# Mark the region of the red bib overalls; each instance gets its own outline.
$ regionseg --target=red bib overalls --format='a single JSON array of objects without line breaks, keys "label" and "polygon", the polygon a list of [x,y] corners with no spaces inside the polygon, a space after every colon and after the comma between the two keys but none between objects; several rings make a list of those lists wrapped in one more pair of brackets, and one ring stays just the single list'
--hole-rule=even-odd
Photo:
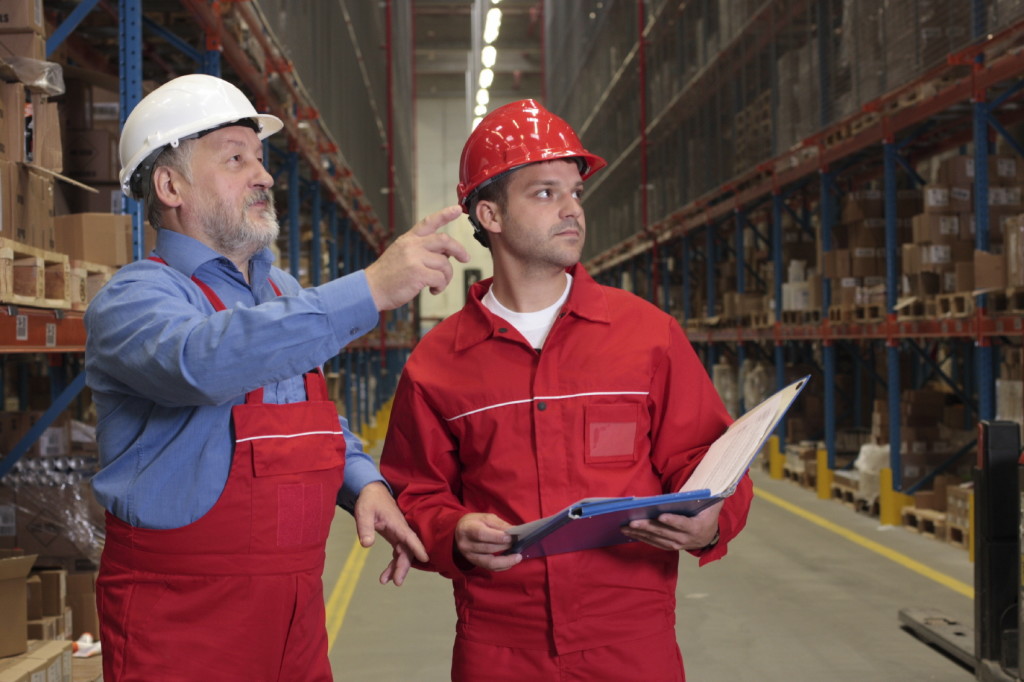
[{"label": "red bib overalls", "polygon": [[[318,369],[304,375],[308,401],[290,404],[264,404],[262,387],[247,394],[245,403],[231,409],[235,446],[228,481],[218,501],[201,519],[177,529],[136,528],[107,513],[106,538],[97,585],[104,677],[109,682],[287,681],[306,682],[332,679],[328,654],[322,579],[326,540],[343,478],[345,443],[334,404],[328,398],[324,377]],[[194,278],[218,311],[225,308],[213,291]]]}]

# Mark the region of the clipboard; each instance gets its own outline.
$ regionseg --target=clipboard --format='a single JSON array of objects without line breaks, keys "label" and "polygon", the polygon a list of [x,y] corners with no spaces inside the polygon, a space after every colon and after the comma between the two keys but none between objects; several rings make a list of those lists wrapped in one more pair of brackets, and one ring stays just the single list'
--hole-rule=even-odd
[{"label": "clipboard", "polygon": [[736,420],[711,446],[700,463],[678,492],[645,497],[588,498],[580,500],[551,516],[507,529],[514,538],[513,544],[504,554],[521,553],[525,559],[608,546],[633,541],[621,533],[620,528],[637,519],[654,519],[664,512],[692,516],[732,494],[755,458],[809,380],[809,374],[782,389]]}]

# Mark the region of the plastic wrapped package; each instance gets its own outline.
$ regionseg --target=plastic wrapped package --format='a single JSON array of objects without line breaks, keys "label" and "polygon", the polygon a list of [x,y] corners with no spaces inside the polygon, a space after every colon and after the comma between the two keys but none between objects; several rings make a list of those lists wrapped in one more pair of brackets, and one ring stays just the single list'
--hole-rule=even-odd
[{"label": "plastic wrapped package", "polygon": [[95,500],[89,481],[98,468],[93,427],[72,420],[69,426],[71,448],[62,454],[48,456],[37,454],[24,456],[0,482],[0,517],[10,522],[0,523],[0,546],[15,546],[40,556],[40,563],[73,567],[84,561],[98,563],[105,535],[104,510]]},{"label": "plastic wrapped package", "polygon": [[68,477],[64,483],[57,483],[52,480],[59,475],[50,470],[29,470],[5,477],[0,488],[0,507],[13,507],[15,527],[14,546],[40,556],[39,564],[74,565],[84,559],[93,564],[98,564],[105,536],[104,510],[95,500],[87,477]]},{"label": "plastic wrapped package", "polygon": [[11,72],[18,81],[22,83],[31,91],[45,94],[51,96],[64,95],[65,89],[62,66],[58,63],[18,56],[5,56],[2,61],[6,66],[5,70]]}]

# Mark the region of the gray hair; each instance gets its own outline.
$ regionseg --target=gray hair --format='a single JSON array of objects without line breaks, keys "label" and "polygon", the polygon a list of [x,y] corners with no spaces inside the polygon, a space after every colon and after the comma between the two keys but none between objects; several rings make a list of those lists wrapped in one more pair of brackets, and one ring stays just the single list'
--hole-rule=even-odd
[{"label": "gray hair", "polygon": [[[154,171],[159,167],[163,166],[175,171],[184,177],[187,182],[192,182],[192,161],[194,146],[194,140],[184,140],[176,146],[168,145],[161,150],[152,166]],[[149,177],[143,185],[142,199],[146,208],[147,218],[152,228],[157,229],[161,228],[161,212],[164,207],[157,196],[153,181],[153,173],[151,172]]]}]

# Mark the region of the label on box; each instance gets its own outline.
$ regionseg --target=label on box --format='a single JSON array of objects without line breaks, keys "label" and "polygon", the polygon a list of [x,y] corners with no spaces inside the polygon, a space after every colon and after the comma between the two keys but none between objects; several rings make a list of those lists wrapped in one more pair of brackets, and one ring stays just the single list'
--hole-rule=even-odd
[{"label": "label on box", "polygon": [[925,205],[930,207],[939,208],[949,207],[950,196],[949,189],[945,187],[929,187],[925,189],[924,196]]},{"label": "label on box", "polygon": [[959,236],[959,220],[958,216],[944,215],[939,217],[939,234],[945,236]]},{"label": "label on box", "polygon": [[1017,173],[1016,163],[1016,159],[1003,157],[997,159],[996,165],[997,177],[1015,178]]},{"label": "label on box", "polygon": [[952,200],[963,202],[969,201],[971,194],[970,189],[962,187],[951,187],[949,190],[949,195]]}]

